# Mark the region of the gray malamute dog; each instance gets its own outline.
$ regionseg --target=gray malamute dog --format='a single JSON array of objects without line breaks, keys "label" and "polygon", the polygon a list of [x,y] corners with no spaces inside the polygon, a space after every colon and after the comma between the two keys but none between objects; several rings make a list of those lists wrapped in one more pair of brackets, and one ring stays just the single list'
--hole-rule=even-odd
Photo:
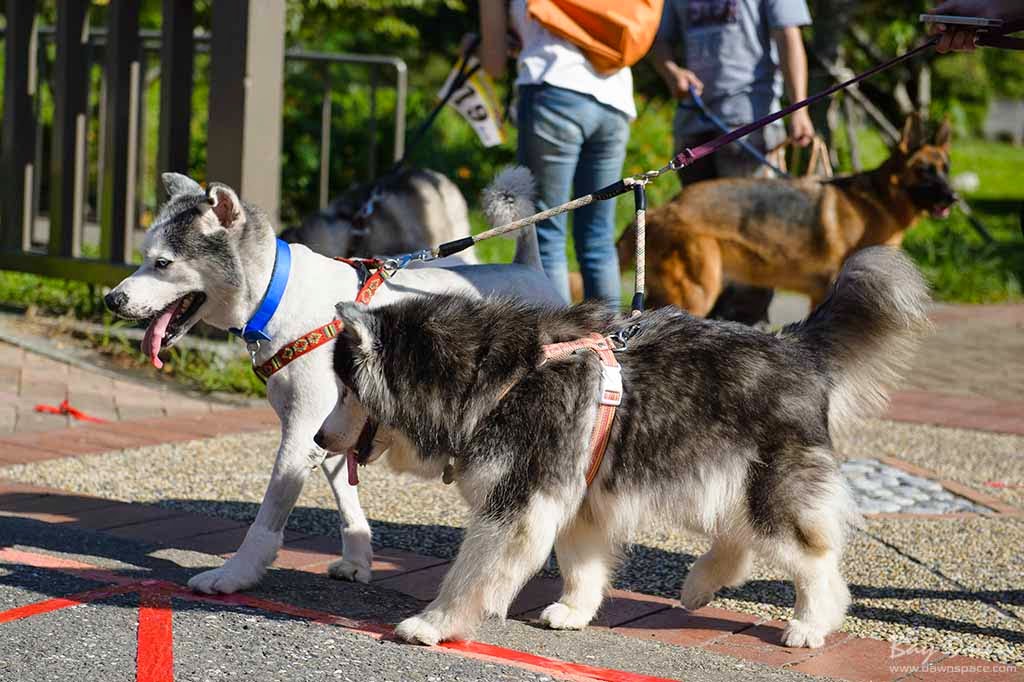
[{"label": "gray malamute dog", "polygon": [[[926,327],[927,288],[914,266],[896,250],[878,247],[849,258],[827,300],[804,321],[772,335],[734,323],[703,320],[669,307],[621,322],[608,310],[587,304],[567,309],[439,294],[370,310],[344,302],[337,309],[345,328],[335,349],[334,371],[374,418],[395,433],[388,455],[403,467],[436,477],[448,463],[473,515],[462,545],[437,598],[419,615],[401,622],[396,631],[403,639],[427,643],[468,635],[488,613],[503,616],[516,593],[555,548],[565,584],[564,595],[540,615],[553,628],[583,628],[597,612],[619,552],[648,517],[709,535],[714,544],[685,577],[681,603],[692,610],[708,603],[719,588],[744,583],[755,553],[789,573],[796,588],[795,614],[783,635],[787,646],[821,647],[826,635],[840,626],[850,599],[839,565],[847,524],[858,519],[833,455],[831,432],[884,403],[884,391]],[[639,332],[618,355],[624,390],[603,463],[591,487],[584,482],[602,367],[590,351],[543,363],[542,345],[576,339],[597,331],[605,336],[634,325]]]}]

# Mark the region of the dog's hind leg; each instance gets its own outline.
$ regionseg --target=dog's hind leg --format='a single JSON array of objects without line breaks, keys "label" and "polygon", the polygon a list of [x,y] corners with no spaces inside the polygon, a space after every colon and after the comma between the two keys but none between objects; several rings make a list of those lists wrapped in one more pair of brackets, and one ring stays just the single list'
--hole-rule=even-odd
[{"label": "dog's hind leg", "polygon": [[787,624],[783,636],[783,642],[789,647],[821,647],[827,635],[841,626],[850,600],[849,591],[839,569],[838,554],[831,550],[821,551],[807,548],[795,549],[789,560],[790,568],[796,594],[794,617]]},{"label": "dog's hind leg", "polygon": [[711,237],[689,235],[682,238],[671,254],[664,254],[652,267],[649,276],[652,282],[653,299],[658,304],[674,304],[698,316],[706,316],[711,310],[722,289],[723,283],[722,254],[718,241]]},{"label": "dog's hind leg", "polygon": [[580,513],[573,522],[559,537],[555,544],[559,568],[564,580],[563,592],[557,603],[550,604],[540,615],[539,620],[553,629],[582,629],[592,620],[601,605],[614,561],[615,545],[607,530]]},{"label": "dog's hind leg", "polygon": [[407,641],[432,645],[444,640],[471,636],[478,625],[487,615],[505,616],[512,600],[529,578],[541,568],[548,557],[566,513],[565,502],[535,493],[524,508],[519,510],[503,509],[499,518],[485,513],[474,518],[468,526],[458,555],[444,579],[438,597],[420,614],[402,621],[394,630],[397,636]]},{"label": "dog's hind leg", "polygon": [[681,591],[680,601],[685,608],[694,610],[709,604],[719,588],[737,586],[746,581],[752,567],[752,553],[749,544],[738,539],[721,536],[715,539],[710,549],[696,560],[687,575]]},{"label": "dog's hind leg", "polygon": [[799,476],[791,476],[772,492],[773,502],[785,520],[778,524],[778,530],[764,542],[767,552],[792,577],[796,594],[794,617],[788,624],[783,635],[784,644],[793,647],[821,647],[828,634],[840,627],[850,602],[850,594],[839,568],[848,523],[857,521],[855,508],[847,488],[829,454],[823,450],[813,450],[803,456],[804,462]]}]

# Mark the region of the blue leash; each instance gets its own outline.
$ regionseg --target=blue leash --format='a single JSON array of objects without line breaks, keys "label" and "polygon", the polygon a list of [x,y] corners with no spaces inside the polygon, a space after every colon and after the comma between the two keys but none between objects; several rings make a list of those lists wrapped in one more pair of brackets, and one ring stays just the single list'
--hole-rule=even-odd
[{"label": "blue leash", "polygon": [[[693,86],[691,84],[689,91],[693,106],[688,106],[685,102],[681,105],[686,108],[696,108],[702,117],[711,123],[723,133],[728,133],[732,130],[717,116],[708,108]],[[773,164],[759,151],[745,139],[737,139],[737,144],[745,151],[761,163],[771,169],[780,177],[791,178],[790,174]]]}]

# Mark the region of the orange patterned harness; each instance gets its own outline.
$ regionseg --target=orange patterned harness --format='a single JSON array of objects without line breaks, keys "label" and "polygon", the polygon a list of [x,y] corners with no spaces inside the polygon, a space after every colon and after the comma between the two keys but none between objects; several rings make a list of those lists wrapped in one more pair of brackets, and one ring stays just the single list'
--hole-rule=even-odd
[{"label": "orange patterned harness", "polygon": [[542,347],[544,359],[540,364],[567,357],[580,350],[589,350],[595,353],[602,363],[602,377],[597,415],[589,443],[590,463],[586,475],[586,481],[588,488],[595,479],[603,461],[617,407],[621,402],[623,389],[620,366],[614,354],[612,342],[609,338],[594,333],[583,338],[572,341],[546,345]]}]

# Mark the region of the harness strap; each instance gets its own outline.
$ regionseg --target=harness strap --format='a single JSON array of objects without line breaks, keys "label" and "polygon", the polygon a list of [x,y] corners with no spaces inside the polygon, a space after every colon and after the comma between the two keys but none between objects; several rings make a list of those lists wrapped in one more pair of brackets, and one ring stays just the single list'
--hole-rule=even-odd
[{"label": "harness strap", "polygon": [[355,298],[355,302],[367,305],[386,280],[383,260],[375,258],[339,258],[334,259],[345,263],[356,269],[359,275],[360,289]]},{"label": "harness strap", "polygon": [[[253,367],[255,373],[265,382],[275,373],[299,357],[333,340],[343,327],[339,320],[334,320],[329,323],[308,332],[301,337],[284,346],[268,360],[260,365]],[[335,258],[356,269],[359,277],[360,288],[355,299],[357,303],[368,304],[378,289],[386,280],[382,269],[383,261],[375,258]],[[371,275],[370,268],[374,269]]]},{"label": "harness strap", "polygon": [[333,340],[343,328],[342,321],[334,320],[329,323],[308,332],[301,337],[284,346],[267,361],[258,366],[254,366],[255,373],[266,382],[275,373],[303,355]]},{"label": "harness strap", "polygon": [[586,337],[572,341],[547,345],[543,346],[544,359],[541,364],[570,356],[580,350],[589,350],[595,353],[602,364],[602,382],[597,415],[589,443],[590,462],[586,475],[586,483],[588,487],[593,483],[600,469],[606,451],[617,406],[621,403],[623,390],[620,366],[615,356],[611,341],[597,333],[592,333]]}]

